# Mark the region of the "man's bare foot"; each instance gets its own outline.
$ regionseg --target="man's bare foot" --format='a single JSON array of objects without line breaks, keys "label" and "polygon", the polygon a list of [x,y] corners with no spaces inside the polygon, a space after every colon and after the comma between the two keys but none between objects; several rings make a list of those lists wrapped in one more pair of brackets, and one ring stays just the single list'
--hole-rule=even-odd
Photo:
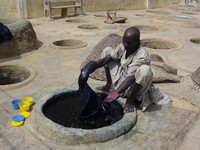
[{"label": "man's bare foot", "polygon": [[127,113],[134,112],[134,107],[136,106],[129,104],[125,104],[124,111],[124,113]]},{"label": "man's bare foot", "polygon": [[112,86],[110,85],[106,85],[104,86],[96,87],[96,89],[102,91],[106,92],[110,92]]}]

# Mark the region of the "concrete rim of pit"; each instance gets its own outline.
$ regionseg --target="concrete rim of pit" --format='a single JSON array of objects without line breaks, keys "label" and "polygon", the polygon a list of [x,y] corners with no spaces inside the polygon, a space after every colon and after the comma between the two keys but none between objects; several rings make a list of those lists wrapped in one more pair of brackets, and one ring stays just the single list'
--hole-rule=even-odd
[{"label": "concrete rim of pit", "polygon": [[[64,39],[60,40],[54,41],[49,45],[53,48],[58,49],[67,49],[65,50],[76,49],[81,48],[87,46],[87,43],[76,39]],[[73,44],[68,46],[63,46],[55,45],[54,42],[62,42],[62,41],[75,43],[77,44]]]},{"label": "concrete rim of pit", "polygon": [[29,67],[18,65],[1,65],[0,67],[18,67],[22,68],[30,73],[30,76],[28,78],[21,82],[13,84],[5,85],[0,85],[0,88],[4,90],[10,90],[22,87],[26,85],[32,81],[35,77],[37,74],[36,70],[33,68],[29,66]]},{"label": "concrete rim of pit", "polygon": [[[141,41],[141,42],[143,45],[145,47],[149,50],[153,51],[166,52],[171,51],[178,50],[182,48],[182,45],[180,43],[172,41],[172,40],[162,38],[162,39],[157,37],[153,37],[151,38],[143,38]],[[155,49],[148,47],[147,47],[142,43],[145,41],[150,41],[155,43],[158,42],[168,43],[173,46],[171,47],[173,48],[165,49],[161,49],[163,48],[159,49]]]},{"label": "concrete rim of pit", "polygon": [[[117,122],[109,126],[104,127],[95,129],[90,129],[71,128],[65,127],[52,121],[43,114],[42,109],[43,106],[46,102],[49,99],[53,96],[63,93],[77,92],[78,88],[78,87],[73,85],[69,87],[69,86],[61,88],[58,90],[53,90],[48,94],[38,99],[37,103],[34,107],[30,121],[30,125],[36,132],[36,134],[40,134],[41,136],[46,138],[47,140],[59,145],[66,145],[73,146],[83,144],[91,143],[102,142],[113,139],[129,131],[136,123],[137,119],[137,115],[136,111],[135,111],[131,113],[124,114],[123,118]],[[123,98],[119,98],[118,102],[124,107],[125,101]],[[101,92],[96,90],[95,90],[97,92]]]}]

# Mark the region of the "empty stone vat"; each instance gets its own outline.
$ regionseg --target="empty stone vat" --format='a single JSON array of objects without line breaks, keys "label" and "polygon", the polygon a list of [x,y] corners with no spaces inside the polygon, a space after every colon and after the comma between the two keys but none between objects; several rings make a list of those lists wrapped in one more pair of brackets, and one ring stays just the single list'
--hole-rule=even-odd
[{"label": "empty stone vat", "polygon": [[191,41],[191,42],[196,44],[200,44],[200,38],[194,38],[189,40]]},{"label": "empty stone vat", "polygon": [[191,15],[196,15],[198,14],[194,12],[190,12],[184,11],[180,13]]},{"label": "empty stone vat", "polygon": [[[101,119],[97,116],[96,118],[92,118],[84,120],[80,120],[79,115],[79,98],[78,91],[76,87],[70,86],[72,87],[66,87],[56,92],[52,90],[52,93],[46,95],[39,99],[38,100],[32,114],[32,118],[30,120],[30,124],[36,132],[52,142],[56,144],[63,145],[76,145],[90,143],[101,142],[113,139],[125,133],[131,129],[136,123],[136,112],[124,114],[123,116],[122,109],[124,105],[125,100],[121,98],[113,104],[112,108],[115,115],[115,121],[110,125],[103,123]],[[100,98],[102,93],[96,91]]]},{"label": "empty stone vat", "polygon": [[93,16],[98,17],[106,18],[108,16],[104,14],[96,14]]},{"label": "empty stone vat", "polygon": [[94,31],[99,29],[99,26],[98,25],[88,24],[82,24],[84,25],[79,25],[78,28],[83,30],[90,31]]},{"label": "empty stone vat", "polygon": [[79,19],[70,19],[66,20],[66,22],[71,23],[78,23],[89,22],[87,20]]},{"label": "empty stone vat", "polygon": [[160,30],[158,27],[146,25],[138,25],[134,26],[137,27],[140,31],[141,32],[155,32]]},{"label": "empty stone vat", "polygon": [[185,19],[176,18],[172,17],[165,17],[167,18],[161,17],[163,18],[157,18],[152,21],[152,22],[157,23],[170,25],[174,25],[182,27],[191,28],[200,28],[200,24],[199,23],[194,21],[190,19],[186,19],[188,20],[186,22]]},{"label": "empty stone vat", "polygon": [[171,14],[169,12],[165,11],[151,10],[147,10],[146,12],[157,14],[166,15]]},{"label": "empty stone vat", "polygon": [[172,41],[164,39],[156,38],[145,38],[147,39],[143,39],[142,38],[141,43],[150,50],[163,51],[169,51],[176,50],[181,48],[181,45],[179,43]]},{"label": "empty stone vat", "polygon": [[63,49],[75,49],[79,48],[84,47],[88,44],[84,42],[79,40],[73,39],[67,39],[65,40],[61,40],[55,41],[50,45],[54,48]]},{"label": "empty stone vat", "polygon": [[0,66],[0,87],[2,87],[4,89],[10,89],[20,87],[27,84],[35,77],[36,73],[34,69],[29,67],[25,67],[14,65],[3,65],[5,66]]}]

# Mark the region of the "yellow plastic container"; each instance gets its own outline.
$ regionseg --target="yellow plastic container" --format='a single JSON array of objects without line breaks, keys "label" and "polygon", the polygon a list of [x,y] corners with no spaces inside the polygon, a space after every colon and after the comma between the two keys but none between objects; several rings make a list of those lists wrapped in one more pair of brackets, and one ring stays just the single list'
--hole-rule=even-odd
[{"label": "yellow plastic container", "polygon": [[24,101],[20,103],[19,102],[19,107],[21,112],[26,111],[28,111],[30,108],[30,103],[25,101]]},{"label": "yellow plastic container", "polygon": [[33,104],[33,100],[35,100],[31,97],[24,97],[22,100],[22,101],[30,103],[31,106]]},{"label": "yellow plastic container", "polygon": [[11,126],[15,127],[23,125],[24,121],[16,122],[12,121],[10,122]]},{"label": "yellow plastic container", "polygon": [[26,118],[28,118],[30,116],[30,112],[22,111],[24,112],[21,112],[17,115],[22,115]]}]

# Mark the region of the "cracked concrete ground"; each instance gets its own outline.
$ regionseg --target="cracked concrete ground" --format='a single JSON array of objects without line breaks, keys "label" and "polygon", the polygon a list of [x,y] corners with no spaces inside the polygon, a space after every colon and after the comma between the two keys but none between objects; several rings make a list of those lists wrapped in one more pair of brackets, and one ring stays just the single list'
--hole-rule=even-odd
[{"label": "cracked concrete ground", "polygon": [[[200,45],[188,41],[193,38],[198,38],[200,33],[199,27],[193,26],[200,22],[200,12],[189,10],[187,14],[180,9],[163,8],[154,10],[158,13],[147,12],[144,10],[134,10],[118,11],[117,16],[129,18],[125,24],[104,24],[106,17],[96,17],[107,14],[104,12],[86,12],[86,16],[81,16],[59,19],[51,21],[46,18],[37,18],[29,20],[32,24],[35,31],[40,42],[40,49],[18,56],[5,59],[0,59],[1,65],[18,65],[35,69],[35,76],[33,80],[27,84],[12,88],[5,88],[5,86],[0,86],[0,94],[1,98],[0,103],[1,121],[0,126],[0,146],[6,150],[40,150],[83,149],[120,149],[124,148],[128,149],[147,150],[145,149],[153,150],[166,149],[170,150],[175,149],[179,150],[192,149],[194,150],[199,149],[200,138],[199,123],[199,115],[200,97],[199,90],[194,90],[192,81],[190,79],[190,74],[199,67]],[[119,33],[121,36],[126,28],[135,25],[146,25],[158,27],[160,30],[152,32],[148,31],[141,32],[141,39],[146,38],[161,38],[177,42],[182,45],[179,49],[168,51],[149,50],[150,53],[155,53],[161,55],[166,62],[178,68],[178,74],[182,77],[180,83],[160,83],[154,84],[164,93],[168,94],[173,101],[172,105],[167,105],[159,106],[153,105],[144,113],[138,111],[138,120],[136,126],[129,132],[115,139],[106,142],[72,146],[65,146],[57,145],[40,135],[31,125],[31,116],[25,121],[24,125],[17,127],[11,127],[10,122],[13,116],[18,114],[19,110],[13,110],[11,104],[13,99],[31,96],[35,98],[35,104],[32,111],[40,98],[48,93],[53,93],[55,89],[67,86],[76,85],[78,76],[80,71],[80,65],[98,42],[110,33]],[[75,49],[57,49],[51,46],[52,42],[63,39],[77,39],[87,43],[86,47]],[[88,24],[98,25],[99,29],[91,31],[86,31],[81,29],[77,29],[77,25]],[[67,19],[82,19],[87,21],[87,23],[74,23],[66,22]],[[91,85],[103,85],[105,82],[90,80]],[[191,19],[179,18],[174,18],[173,16],[187,16]],[[169,13],[160,13],[164,11]]]}]

